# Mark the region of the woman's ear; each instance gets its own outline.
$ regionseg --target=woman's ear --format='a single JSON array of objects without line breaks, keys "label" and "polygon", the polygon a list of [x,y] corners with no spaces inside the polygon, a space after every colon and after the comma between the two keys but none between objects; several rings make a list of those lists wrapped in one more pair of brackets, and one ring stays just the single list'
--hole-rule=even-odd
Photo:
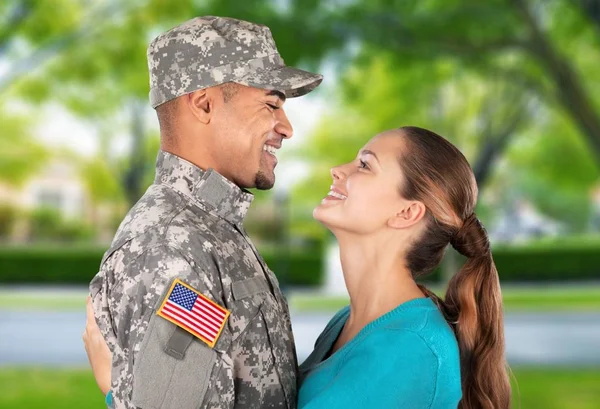
[{"label": "woman's ear", "polygon": [[186,95],[188,108],[194,117],[198,119],[201,123],[208,124],[210,121],[214,110],[213,103],[213,96],[211,92],[207,92],[207,89],[202,89],[190,93]]},{"label": "woman's ear", "polygon": [[426,212],[426,208],[422,202],[416,201],[407,201],[403,207],[393,216],[388,219],[388,226],[392,228],[401,229],[407,228],[417,223],[425,216]]}]

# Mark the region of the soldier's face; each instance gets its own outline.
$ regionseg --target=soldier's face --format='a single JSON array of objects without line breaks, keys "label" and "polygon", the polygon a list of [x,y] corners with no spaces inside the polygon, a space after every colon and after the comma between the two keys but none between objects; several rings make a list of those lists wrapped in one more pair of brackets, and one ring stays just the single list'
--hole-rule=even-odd
[{"label": "soldier's face", "polygon": [[396,214],[407,202],[400,194],[400,187],[404,176],[398,163],[398,158],[402,148],[402,140],[392,133],[383,133],[370,140],[358,153],[355,159],[350,162],[332,168],[331,172],[333,180],[329,193],[313,211],[313,217],[327,227],[337,236],[338,232],[343,231],[361,235],[372,235],[381,233],[387,229],[388,220]]},{"label": "soldier's face", "polygon": [[218,135],[223,138],[224,151],[220,153],[221,165],[227,172],[230,179],[239,186],[245,188],[256,188],[265,190],[272,188],[275,182],[275,175],[274,170],[277,164],[277,151],[281,147],[283,139],[291,138],[293,131],[292,127],[283,109],[285,98],[283,93],[244,86],[240,86],[238,92],[229,100],[218,107],[221,111],[218,119],[220,127]]}]

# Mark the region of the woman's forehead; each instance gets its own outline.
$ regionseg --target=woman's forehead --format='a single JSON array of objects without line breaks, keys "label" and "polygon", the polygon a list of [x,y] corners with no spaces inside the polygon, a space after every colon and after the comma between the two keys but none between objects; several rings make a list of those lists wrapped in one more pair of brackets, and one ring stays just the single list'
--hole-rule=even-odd
[{"label": "woman's forehead", "polygon": [[377,135],[370,139],[360,150],[360,152],[365,151],[373,151],[377,156],[379,158],[387,157],[395,159],[402,151],[403,143],[402,139],[396,131],[388,131]]}]

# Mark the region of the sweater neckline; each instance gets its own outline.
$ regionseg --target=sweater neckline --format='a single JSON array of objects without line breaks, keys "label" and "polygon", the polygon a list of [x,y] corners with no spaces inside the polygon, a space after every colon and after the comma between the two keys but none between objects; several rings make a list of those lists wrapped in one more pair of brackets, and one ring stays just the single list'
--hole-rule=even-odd
[{"label": "sweater neckline", "polygon": [[[370,332],[374,329],[388,322],[404,312],[414,309],[424,307],[437,308],[434,302],[428,297],[420,297],[401,303],[396,307],[365,325],[355,336],[348,341],[340,348],[325,359],[323,359],[313,368],[316,369],[322,365],[337,359],[342,356],[354,345]],[[324,357],[331,349],[337,340],[349,317],[350,311],[350,306],[347,306],[341,318],[330,331],[331,336],[328,337],[328,342],[322,356]]]}]

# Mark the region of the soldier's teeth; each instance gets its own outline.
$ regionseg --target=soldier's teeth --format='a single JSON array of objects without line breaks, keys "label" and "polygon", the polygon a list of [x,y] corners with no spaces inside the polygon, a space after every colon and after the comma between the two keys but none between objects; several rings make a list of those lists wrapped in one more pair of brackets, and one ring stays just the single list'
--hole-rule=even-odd
[{"label": "soldier's teeth", "polygon": [[268,145],[264,145],[264,150],[273,155],[277,154],[276,153],[276,148],[273,147]]}]

